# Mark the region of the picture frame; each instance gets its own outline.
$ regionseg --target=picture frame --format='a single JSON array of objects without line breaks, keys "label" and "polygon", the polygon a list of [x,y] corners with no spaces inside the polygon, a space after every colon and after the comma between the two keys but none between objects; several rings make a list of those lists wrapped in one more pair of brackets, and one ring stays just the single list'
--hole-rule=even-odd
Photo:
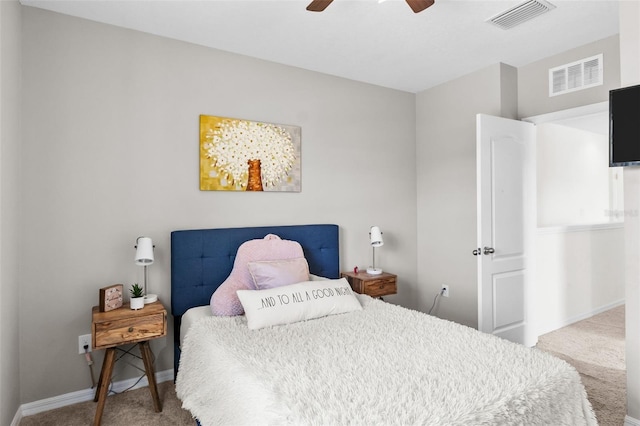
[{"label": "picture frame", "polygon": [[292,125],[261,122],[228,117],[200,115],[200,191],[301,192],[301,127]]},{"label": "picture frame", "polygon": [[99,294],[99,312],[106,312],[117,309],[123,306],[123,284],[117,284],[109,286],[100,289]]}]

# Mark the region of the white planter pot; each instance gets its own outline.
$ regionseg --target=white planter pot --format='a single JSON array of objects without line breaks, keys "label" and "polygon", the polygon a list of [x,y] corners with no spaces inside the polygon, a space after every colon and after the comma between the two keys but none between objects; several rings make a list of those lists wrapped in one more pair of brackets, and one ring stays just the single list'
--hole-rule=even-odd
[{"label": "white planter pot", "polygon": [[132,310],[136,310],[141,309],[144,307],[144,297],[139,297],[135,298],[130,298],[130,307]]}]

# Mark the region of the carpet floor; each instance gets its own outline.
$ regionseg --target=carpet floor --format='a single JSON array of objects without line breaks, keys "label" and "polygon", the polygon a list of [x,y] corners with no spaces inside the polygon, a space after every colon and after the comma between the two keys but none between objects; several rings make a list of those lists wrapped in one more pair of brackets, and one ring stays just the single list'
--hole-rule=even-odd
[{"label": "carpet floor", "polygon": [[626,413],[626,375],[625,352],[625,309],[623,305],[539,337],[538,348],[548,352],[568,362],[579,372],[600,426],[623,426]]},{"label": "carpet floor", "polygon": [[[162,412],[158,413],[154,412],[152,400],[148,387],[141,388],[108,397],[106,403],[101,424],[103,426],[180,426],[184,425],[195,426],[196,424],[189,412],[181,408],[181,401],[177,398],[173,381],[169,381],[158,384],[158,391],[162,405]],[[92,401],[88,401],[25,417],[20,422],[19,426],[84,426],[93,424],[95,414],[96,404]]]},{"label": "carpet floor", "polygon": [[[540,337],[537,347],[566,361],[575,367],[581,376],[600,426],[623,426],[626,409],[626,386],[624,312],[624,306],[620,306],[582,321],[573,324]],[[173,381],[158,384],[158,388],[163,407],[162,413],[154,413],[150,393],[146,387],[111,396],[107,400],[102,420],[102,426],[194,426],[195,422],[188,411],[182,409],[180,400],[176,396]],[[96,404],[92,401],[88,401],[25,417],[20,422],[20,426],[84,426],[93,423]]]}]

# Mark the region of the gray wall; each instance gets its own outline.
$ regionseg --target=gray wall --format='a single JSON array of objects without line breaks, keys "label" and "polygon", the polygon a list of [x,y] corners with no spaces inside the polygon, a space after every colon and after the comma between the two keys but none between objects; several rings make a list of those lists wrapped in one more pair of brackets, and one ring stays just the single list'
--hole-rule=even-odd
[{"label": "gray wall", "polygon": [[[367,235],[371,224],[382,227],[386,244],[376,252],[377,265],[399,275],[399,294],[388,300],[409,305],[416,285],[415,95],[342,79],[27,7],[23,11],[23,39],[24,117],[21,171],[21,248],[20,253],[21,399],[23,403],[90,387],[85,359],[77,353],[77,336],[89,332],[91,306],[98,304],[98,288],[118,282],[129,284],[141,280],[141,270],[133,262],[135,237],[143,235],[152,237],[156,246],[156,261],[149,269],[150,285],[167,307],[170,302],[170,232],[175,229],[333,222],[341,226],[341,268],[366,267],[372,258]],[[218,115],[302,126],[302,193],[278,193],[200,192],[198,188],[198,114]],[[153,341],[158,371],[172,368],[173,348],[169,338]],[[116,372],[116,381],[134,374]]]},{"label": "gray wall", "polygon": [[9,426],[18,408],[20,384],[18,372],[19,358],[19,320],[18,241],[18,205],[19,197],[18,174],[20,131],[20,75],[21,39],[20,35],[21,15],[21,7],[17,1],[0,1],[0,424]]},{"label": "gray wall", "polygon": [[481,113],[499,116],[516,117],[516,81],[514,68],[503,64],[497,64],[416,94],[416,108],[417,134],[416,132],[418,235],[418,298],[427,310],[443,284],[450,285],[450,298],[441,298],[436,314],[440,317],[456,321],[473,327],[477,327],[477,286],[476,257],[472,255],[476,240],[476,114]]},{"label": "gray wall", "polygon": [[[620,65],[619,36],[615,35],[535,62],[518,68],[518,109],[519,117],[523,118],[572,108],[579,106],[588,105],[608,100],[608,93],[611,88],[619,87],[620,81]],[[604,73],[603,78],[603,85],[549,98],[548,81],[548,69],[583,59],[603,52]]]}]

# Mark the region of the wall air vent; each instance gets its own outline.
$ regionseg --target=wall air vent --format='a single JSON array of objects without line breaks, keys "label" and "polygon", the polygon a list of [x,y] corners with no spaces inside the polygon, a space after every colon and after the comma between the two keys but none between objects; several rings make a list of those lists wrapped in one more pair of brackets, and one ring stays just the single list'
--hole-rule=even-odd
[{"label": "wall air vent", "polygon": [[549,96],[551,97],[563,94],[598,86],[603,84],[603,54],[599,54],[585,59],[549,69]]},{"label": "wall air vent", "polygon": [[554,5],[544,0],[528,0],[491,18],[486,21],[506,30],[510,29],[522,23],[549,11],[555,8]]}]

